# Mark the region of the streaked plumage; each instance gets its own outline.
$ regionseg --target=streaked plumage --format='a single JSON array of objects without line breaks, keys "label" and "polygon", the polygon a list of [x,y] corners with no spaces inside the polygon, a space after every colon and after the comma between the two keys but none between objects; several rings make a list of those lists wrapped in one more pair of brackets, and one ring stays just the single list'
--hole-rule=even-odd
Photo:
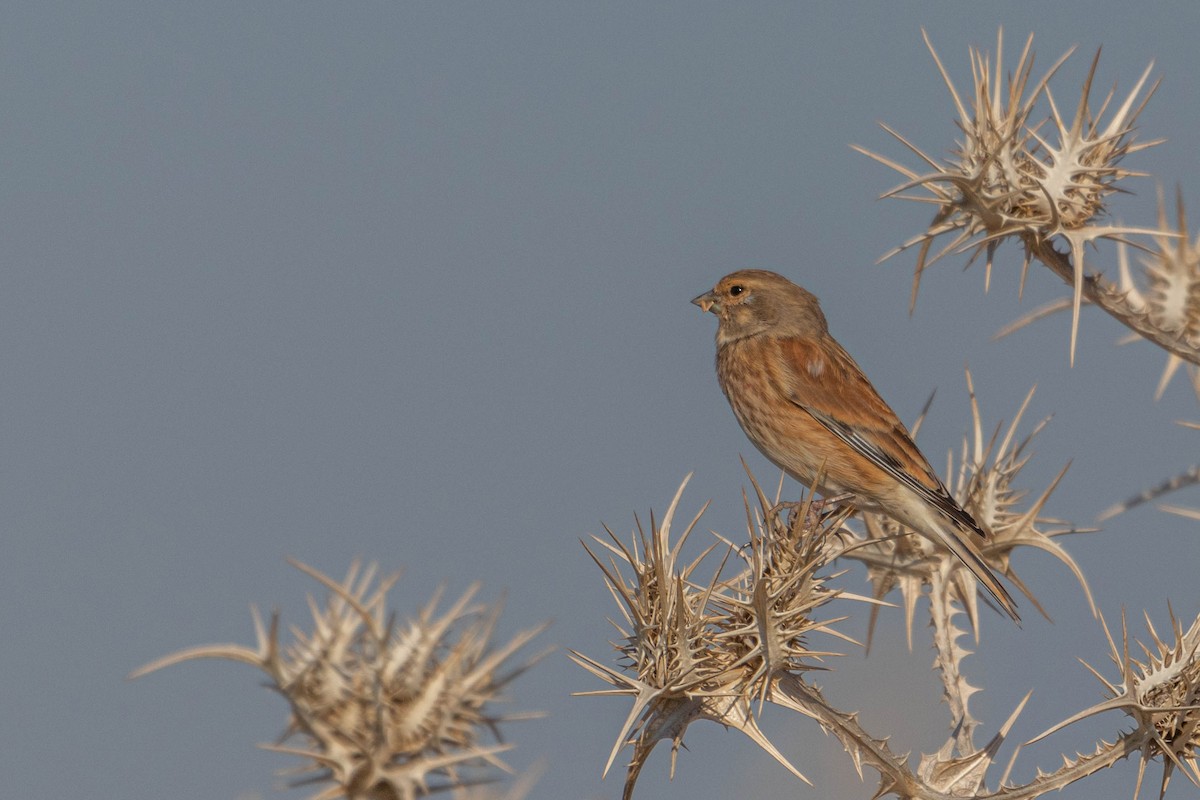
[{"label": "streaked plumage", "polygon": [[712,290],[692,301],[718,317],[716,370],[720,384],[744,432],[761,453],[804,486],[812,485],[821,470],[820,494],[852,493],[861,508],[886,514],[953,552],[1013,619],[1018,619],[1012,598],[984,562],[971,536],[987,539],[984,531],[948,492],[892,409],[885,403],[851,357],[830,334],[816,297],[779,275],[765,270],[743,270],[724,277]]}]

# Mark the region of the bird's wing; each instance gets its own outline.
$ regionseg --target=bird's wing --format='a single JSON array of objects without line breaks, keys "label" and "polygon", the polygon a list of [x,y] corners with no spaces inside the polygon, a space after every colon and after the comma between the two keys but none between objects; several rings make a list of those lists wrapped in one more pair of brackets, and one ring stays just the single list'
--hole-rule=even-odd
[{"label": "bird's wing", "polygon": [[789,337],[777,339],[782,364],[786,365],[781,388],[788,400],[805,411],[855,452],[913,491],[950,520],[982,537],[987,537],[977,523],[948,492],[891,408],[885,403],[854,361],[835,340]]}]

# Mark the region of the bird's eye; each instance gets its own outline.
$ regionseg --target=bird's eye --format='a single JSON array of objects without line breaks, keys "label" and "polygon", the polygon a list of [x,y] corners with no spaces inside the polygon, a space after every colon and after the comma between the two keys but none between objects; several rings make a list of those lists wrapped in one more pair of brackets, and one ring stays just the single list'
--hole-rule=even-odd
[{"label": "bird's eye", "polygon": [[729,290],[729,294],[732,296],[737,296],[742,294],[745,290],[744,286],[738,285],[732,285]]}]

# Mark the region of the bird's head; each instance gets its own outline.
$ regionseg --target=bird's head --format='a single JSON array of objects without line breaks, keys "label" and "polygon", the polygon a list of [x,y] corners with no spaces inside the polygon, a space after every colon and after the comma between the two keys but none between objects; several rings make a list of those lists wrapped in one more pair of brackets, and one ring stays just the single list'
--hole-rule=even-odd
[{"label": "bird's head", "polygon": [[724,276],[712,290],[691,300],[704,311],[710,311],[718,317],[717,345],[756,335],[819,337],[827,333],[827,324],[816,297],[809,292],[776,273],[764,270],[742,270]]}]

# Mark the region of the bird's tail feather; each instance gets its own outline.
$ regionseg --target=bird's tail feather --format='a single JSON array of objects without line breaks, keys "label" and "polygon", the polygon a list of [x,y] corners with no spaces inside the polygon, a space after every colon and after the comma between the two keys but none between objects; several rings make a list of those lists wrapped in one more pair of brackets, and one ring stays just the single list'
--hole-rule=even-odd
[{"label": "bird's tail feather", "polygon": [[967,567],[1007,614],[1015,621],[1020,621],[1014,600],[1001,584],[994,572],[990,569],[974,546],[964,539],[966,532],[962,532],[950,523],[932,526],[939,540]]}]

